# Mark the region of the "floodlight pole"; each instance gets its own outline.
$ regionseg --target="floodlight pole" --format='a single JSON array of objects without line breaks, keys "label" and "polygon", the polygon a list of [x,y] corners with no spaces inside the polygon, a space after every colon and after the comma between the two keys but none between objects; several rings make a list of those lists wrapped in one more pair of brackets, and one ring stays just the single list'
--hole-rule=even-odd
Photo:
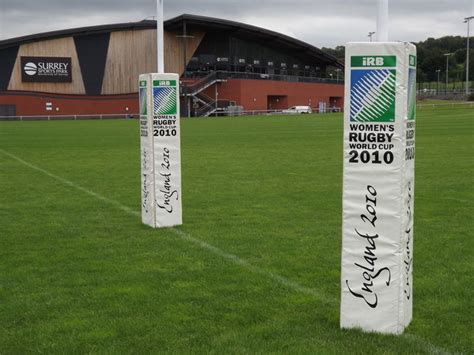
[{"label": "floodlight pole", "polygon": [[440,78],[440,74],[441,70],[439,68],[437,71],[436,69],[437,77],[437,87],[436,94],[439,95],[439,88]]},{"label": "floodlight pole", "polygon": [[464,23],[467,23],[467,44],[466,63],[466,89],[465,87],[466,93],[466,99],[469,94],[469,61],[470,41],[470,19],[471,21],[474,17],[474,16],[471,16],[464,19]]},{"label": "floodlight pole", "polygon": [[376,30],[377,40],[379,42],[388,42],[388,0],[378,0],[377,28]]},{"label": "floodlight pole", "polygon": [[164,73],[164,17],[163,6],[164,0],[157,0],[157,67],[158,73]]},{"label": "floodlight pole", "polygon": [[446,57],[446,81],[445,94],[447,95],[448,86],[449,80],[449,74],[448,76],[449,70],[449,56],[450,56],[454,53],[446,53],[444,54]]}]

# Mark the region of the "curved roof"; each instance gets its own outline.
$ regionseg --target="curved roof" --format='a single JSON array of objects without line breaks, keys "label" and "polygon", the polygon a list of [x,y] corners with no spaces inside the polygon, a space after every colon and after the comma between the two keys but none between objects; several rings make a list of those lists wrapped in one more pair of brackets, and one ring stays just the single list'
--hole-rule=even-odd
[{"label": "curved roof", "polygon": [[[225,30],[244,37],[248,37],[254,40],[265,44],[290,50],[296,53],[309,55],[328,65],[343,68],[343,63],[316,47],[304,42],[277,32],[238,22],[227,20],[187,14],[184,14],[165,21],[164,25],[166,30],[181,30],[184,23],[191,28],[200,28],[204,30]],[[77,36],[97,34],[138,29],[152,29],[156,28],[156,21],[150,20],[142,20],[144,21],[125,23],[104,25],[76,28],[42,33],[14,38],[0,41],[0,50],[14,46],[41,40],[47,40],[72,36]]]}]

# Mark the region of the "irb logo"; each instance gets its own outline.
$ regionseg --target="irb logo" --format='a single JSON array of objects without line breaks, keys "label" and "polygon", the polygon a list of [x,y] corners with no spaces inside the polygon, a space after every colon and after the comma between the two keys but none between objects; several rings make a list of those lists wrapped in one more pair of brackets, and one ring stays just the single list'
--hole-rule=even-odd
[{"label": "irb logo", "polygon": [[371,56],[366,55],[364,56],[351,56],[351,65],[354,69],[354,67],[373,67],[377,68],[388,67],[392,67],[390,68],[396,67],[396,56],[371,55]]},{"label": "irb logo", "polygon": [[363,61],[362,59],[363,66],[371,66],[369,67],[378,66],[384,66],[384,58],[382,57],[363,57]]}]

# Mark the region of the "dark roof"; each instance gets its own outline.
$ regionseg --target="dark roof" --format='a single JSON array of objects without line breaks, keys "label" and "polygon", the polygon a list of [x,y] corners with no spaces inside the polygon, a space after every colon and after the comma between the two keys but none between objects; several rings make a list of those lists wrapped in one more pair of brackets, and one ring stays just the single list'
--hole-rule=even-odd
[{"label": "dark roof", "polygon": [[143,21],[117,24],[113,24],[93,26],[69,29],[41,33],[19,37],[0,41],[0,49],[3,49],[12,46],[44,40],[50,40],[65,37],[98,34],[136,29],[147,29],[156,28],[156,21],[144,20]]},{"label": "dark roof", "polygon": [[[268,45],[280,47],[294,51],[300,54],[306,54],[316,58],[326,64],[341,68],[343,68],[343,64],[334,57],[307,43],[279,33],[258,27],[238,22],[202,16],[184,14],[177,17],[165,21],[164,25],[166,30],[181,30],[185,21],[187,26],[201,28],[205,30],[213,30],[217,31],[222,30],[230,31],[237,35],[248,37],[254,40],[259,41]],[[156,21],[152,20],[145,20],[137,22],[103,25],[86,27],[54,31],[19,37],[0,41],[0,50],[9,47],[42,40],[48,40],[65,37],[107,33],[111,32],[138,29],[149,29],[156,28]]]}]

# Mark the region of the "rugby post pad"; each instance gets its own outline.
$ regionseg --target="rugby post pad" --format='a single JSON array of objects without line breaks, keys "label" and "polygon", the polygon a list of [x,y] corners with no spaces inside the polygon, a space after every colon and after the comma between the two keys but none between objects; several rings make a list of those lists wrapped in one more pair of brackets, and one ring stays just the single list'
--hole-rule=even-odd
[{"label": "rugby post pad", "polygon": [[142,223],[155,228],[182,225],[181,163],[180,140],[179,84],[179,76],[175,74],[156,74],[152,73],[139,75],[140,142],[141,164],[141,197]]},{"label": "rugby post pad", "polygon": [[412,319],[413,284],[412,280],[413,262],[413,229],[416,96],[416,47],[409,43],[379,43],[349,43],[346,48],[343,187],[343,228],[341,287],[341,311],[340,322],[342,328],[361,328],[366,331],[400,334]]}]

